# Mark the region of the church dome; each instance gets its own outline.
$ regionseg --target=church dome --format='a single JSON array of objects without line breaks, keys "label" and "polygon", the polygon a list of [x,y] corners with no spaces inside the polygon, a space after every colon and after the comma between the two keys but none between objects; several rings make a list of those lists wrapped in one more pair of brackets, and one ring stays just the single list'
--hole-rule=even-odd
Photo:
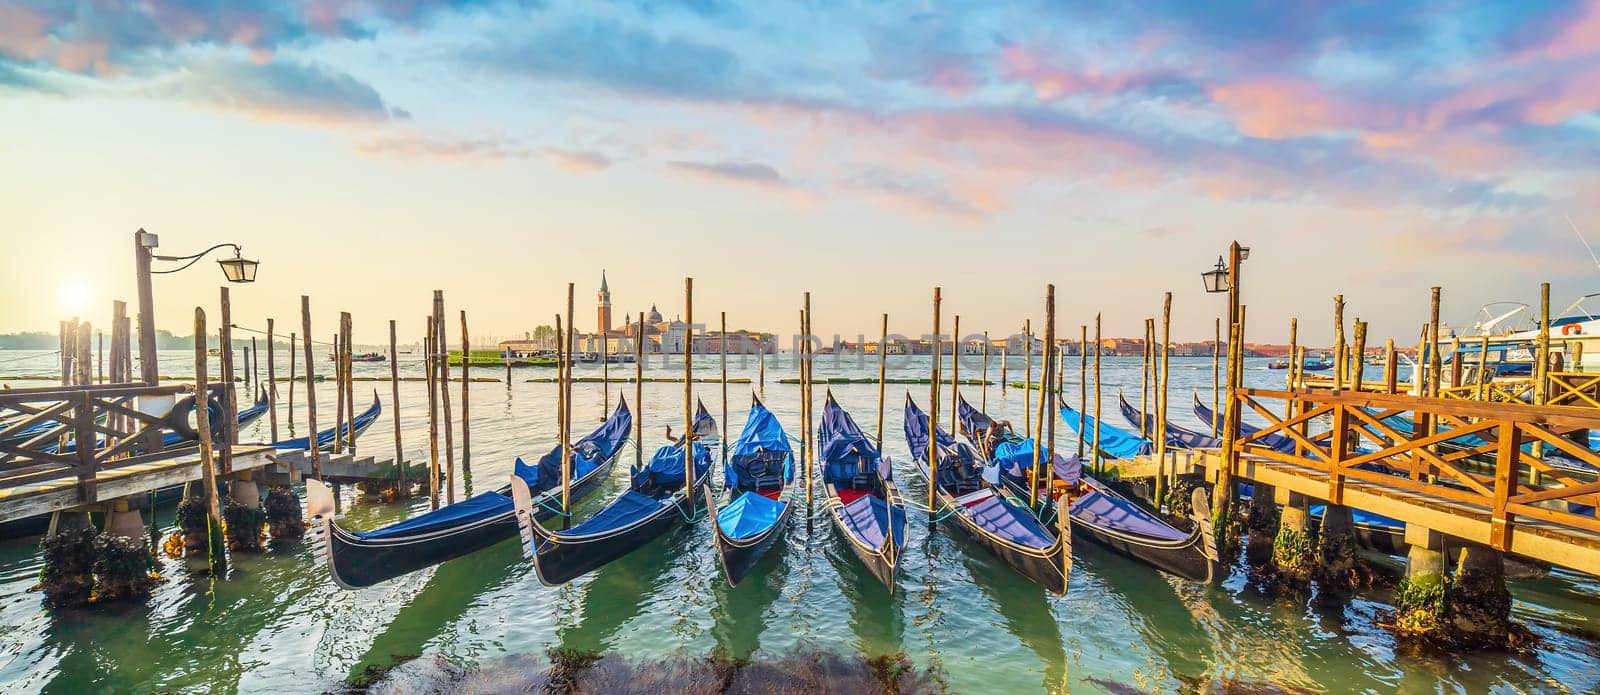
[{"label": "church dome", "polygon": [[659,323],[663,321],[663,318],[657,309],[655,305],[652,305],[647,317],[647,322],[652,323]]}]

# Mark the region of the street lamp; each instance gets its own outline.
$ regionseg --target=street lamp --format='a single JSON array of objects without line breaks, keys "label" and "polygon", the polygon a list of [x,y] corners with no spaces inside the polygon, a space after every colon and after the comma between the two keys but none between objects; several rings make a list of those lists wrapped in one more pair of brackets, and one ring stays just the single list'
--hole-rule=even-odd
[{"label": "street lamp", "polygon": [[[139,228],[135,235],[136,276],[139,299],[139,343],[141,378],[145,383],[152,386],[158,384],[155,331],[153,317],[153,292],[151,278],[152,274],[171,274],[187,269],[212,252],[228,246],[233,250],[233,257],[219,260],[219,265],[229,283],[249,283],[255,280],[258,262],[242,257],[242,249],[238,244],[228,243],[218,244],[196,254],[181,256],[157,256],[152,250],[159,247],[159,236]],[[182,265],[164,270],[152,270],[153,261],[179,262],[188,261]]]},{"label": "street lamp", "polygon": [[1228,280],[1228,269],[1222,257],[1219,255],[1215,268],[1201,274],[1207,293],[1220,293],[1229,291],[1231,286]]}]

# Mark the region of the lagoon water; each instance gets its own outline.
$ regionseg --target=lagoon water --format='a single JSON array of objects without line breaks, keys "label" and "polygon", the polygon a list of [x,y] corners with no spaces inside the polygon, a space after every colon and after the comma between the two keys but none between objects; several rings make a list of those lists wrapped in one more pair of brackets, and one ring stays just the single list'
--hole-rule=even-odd
[{"label": "lagoon water", "polygon": [[[147,604],[49,612],[31,590],[41,568],[37,537],[0,541],[0,692],[316,692],[339,689],[365,670],[403,664],[391,676],[399,686],[426,687],[425,665],[441,662],[469,668],[540,662],[552,646],[610,651],[641,659],[721,654],[759,659],[811,648],[855,657],[903,653],[917,666],[934,669],[955,693],[1175,691],[1199,683],[1270,684],[1291,692],[1600,692],[1600,643],[1587,635],[1600,619],[1600,580],[1562,572],[1512,585],[1515,615],[1541,639],[1529,653],[1456,657],[1408,655],[1372,619],[1390,598],[1378,591],[1330,611],[1303,600],[1266,599],[1246,587],[1241,570],[1216,587],[1184,582],[1086,543],[1077,543],[1068,596],[1055,598],[1019,578],[951,527],[913,523],[897,590],[891,595],[873,580],[837,540],[819,504],[809,520],[798,515],[786,538],[738,589],[727,589],[712,552],[708,527],[680,530],[587,577],[560,588],[542,587],[513,541],[374,587],[353,592],[337,589],[305,543],[276,546],[262,556],[236,556],[226,578],[193,578],[178,561],[162,559],[162,580]],[[554,375],[553,369],[514,369],[512,383],[471,383],[471,490],[498,488],[517,457],[534,458],[554,444],[554,384],[525,382]],[[928,385],[889,385],[884,439],[902,489],[918,500],[926,492],[907,462],[900,412],[907,390],[925,406]],[[1191,391],[1210,401],[1211,359],[1174,358],[1171,417],[1200,428],[1189,407]],[[644,385],[643,414],[647,452],[661,444],[664,425],[682,422],[682,384]],[[798,432],[798,387],[777,382],[796,373],[788,355],[770,356],[764,399],[794,435]],[[425,389],[421,382],[403,382],[399,412],[407,458],[426,459]],[[346,497],[344,524],[366,530],[427,510],[426,499],[387,505]],[[386,414],[359,442],[360,452],[388,459],[394,452],[389,383],[356,382],[357,402],[364,406],[377,388]],[[1107,358],[1103,373],[1105,422],[1121,426],[1115,407],[1118,387],[1138,401],[1139,358]],[[832,393],[869,433],[874,427],[878,388],[868,384],[833,384]],[[818,356],[816,378],[876,377],[874,358]],[[575,386],[574,427],[584,431],[598,423],[605,403],[601,384]],[[50,374],[48,353],[0,352],[0,375]],[[1020,425],[1024,419],[1024,391],[987,388],[988,409]],[[728,433],[735,437],[756,384],[730,384]],[[1279,386],[1284,376],[1251,359],[1246,381],[1249,385]],[[651,357],[646,376],[681,377],[681,358]],[[619,469],[604,489],[576,509],[585,515],[627,484]],[[162,372],[187,375],[193,367],[188,352],[163,352]],[[927,358],[901,358],[890,377],[925,377]],[[316,394],[323,427],[332,420],[334,389],[323,383]],[[730,377],[757,380],[756,362],[730,357]],[[696,393],[720,418],[720,387],[698,383]],[[714,356],[696,359],[696,376],[715,378],[720,372]],[[1066,396],[1077,406],[1076,357],[1068,359]],[[303,382],[296,386],[296,433],[305,433]],[[419,355],[401,355],[402,374],[420,376]],[[356,374],[388,377],[388,364],[360,364]],[[266,419],[241,434],[245,441],[266,440]],[[633,384],[611,384],[610,398],[633,397]],[[1061,423],[1057,438],[1070,450],[1077,438]],[[961,366],[963,379],[979,375],[977,357]],[[1009,377],[1021,381],[1023,359],[1011,359]],[[983,389],[969,385],[961,393],[976,405]],[[630,376],[633,365],[612,365],[612,377]],[[577,376],[598,376],[599,365],[581,365]],[[478,369],[473,376],[504,377],[502,370]],[[278,374],[288,375],[288,357],[280,354]],[[988,375],[998,383],[1000,368],[996,357]],[[279,384],[280,403],[288,401],[288,383]],[[451,384],[457,414],[461,384]]]}]

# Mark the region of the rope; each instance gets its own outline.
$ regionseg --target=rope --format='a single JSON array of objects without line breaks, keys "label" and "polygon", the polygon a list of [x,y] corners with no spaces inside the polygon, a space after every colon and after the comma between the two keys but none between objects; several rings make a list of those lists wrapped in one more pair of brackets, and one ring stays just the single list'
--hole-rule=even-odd
[{"label": "rope", "polygon": [[0,360],[0,364],[36,359],[47,357],[57,357],[62,353],[58,350],[47,353],[35,355],[30,355],[12,358],[4,360]]},{"label": "rope", "polygon": [[548,497],[542,497],[535,502],[541,507],[557,516],[564,517],[571,517],[573,513],[569,512],[563,513],[559,509],[548,506],[546,501]]}]

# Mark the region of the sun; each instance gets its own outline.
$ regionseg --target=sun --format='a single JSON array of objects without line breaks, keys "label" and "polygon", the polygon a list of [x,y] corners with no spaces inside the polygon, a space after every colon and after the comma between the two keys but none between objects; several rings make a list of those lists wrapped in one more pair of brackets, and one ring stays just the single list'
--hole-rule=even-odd
[{"label": "sun", "polygon": [[59,298],[62,308],[68,312],[81,314],[88,308],[92,292],[88,284],[82,280],[72,279],[63,282],[60,288]]}]

